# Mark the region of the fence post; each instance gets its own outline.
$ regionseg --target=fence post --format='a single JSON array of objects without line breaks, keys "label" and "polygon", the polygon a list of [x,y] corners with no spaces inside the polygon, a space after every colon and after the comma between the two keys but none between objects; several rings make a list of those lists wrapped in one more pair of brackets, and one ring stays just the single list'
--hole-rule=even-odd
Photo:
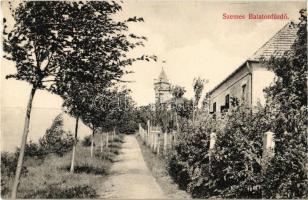
[{"label": "fence post", "polygon": [[209,149],[210,151],[214,149],[215,147],[215,145],[217,137],[216,133],[212,132],[210,135],[210,140]]},{"label": "fence post", "polygon": [[157,133],[157,143],[156,150],[157,148],[156,152],[157,150],[157,155],[159,155],[160,151],[161,142],[160,139],[161,133]]},{"label": "fence post", "polygon": [[163,142],[163,155],[166,155],[167,153],[167,132],[164,133]]},{"label": "fence post", "polygon": [[147,145],[150,146],[150,122],[151,121],[147,120]]},{"label": "fence post", "polygon": [[263,136],[263,153],[262,158],[264,166],[265,167],[267,163],[274,155],[274,151],[275,145],[274,138],[275,134],[273,132],[267,131],[269,132],[265,132]]},{"label": "fence post", "polygon": [[152,131],[151,133],[152,135],[152,144],[151,148],[154,148],[155,142],[155,132]]},{"label": "fence post", "polygon": [[115,128],[114,126],[113,135],[113,141],[115,139],[116,133]]},{"label": "fence post", "polygon": [[107,132],[106,135],[106,146],[108,149],[109,143],[109,132]]},{"label": "fence post", "polygon": [[151,135],[152,133],[152,139],[151,137],[152,143],[151,148],[154,149],[155,143],[155,131],[154,133],[152,129]]}]

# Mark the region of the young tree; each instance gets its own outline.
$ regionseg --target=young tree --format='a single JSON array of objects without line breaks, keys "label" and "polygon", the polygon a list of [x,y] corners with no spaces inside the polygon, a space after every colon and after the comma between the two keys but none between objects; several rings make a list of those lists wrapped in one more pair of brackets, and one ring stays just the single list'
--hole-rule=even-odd
[{"label": "young tree", "polygon": [[[32,88],[27,107],[25,122],[21,146],[21,151],[18,162],[15,179],[12,192],[12,198],[16,198],[16,192],[18,187],[21,168],[23,163],[24,149],[27,138],[33,98],[37,89],[44,89],[62,96],[66,96],[65,90],[76,82],[69,80],[74,77],[79,76],[76,80],[85,79],[94,80],[90,78],[93,75],[106,83],[119,79],[125,72],[124,67],[138,60],[147,60],[152,59],[156,60],[155,56],[148,56],[144,55],[136,58],[126,58],[126,54],[129,50],[142,45],[145,37],[127,33],[128,29],[127,23],[141,21],[144,19],[135,17],[130,18],[123,22],[112,19],[111,15],[121,10],[121,6],[114,2],[101,1],[95,2],[45,1],[27,1],[19,4],[18,8],[12,11],[15,23],[13,29],[8,32],[4,29],[5,40],[4,38],[3,48],[6,53],[5,57],[15,62],[16,64],[17,73],[6,77],[25,81],[31,84]],[[98,66],[95,68],[88,68],[84,66]],[[76,131],[78,126],[76,122]]]},{"label": "young tree", "polygon": [[[151,56],[143,55],[139,57],[130,58],[126,55],[129,51],[139,46],[144,46],[143,41],[147,39],[142,36],[138,36],[128,32],[128,23],[144,21],[143,19],[135,17],[122,21],[115,21],[112,15],[120,11],[121,7],[118,3],[103,1],[91,1],[87,2],[74,2],[73,5],[74,12],[71,16],[71,20],[68,24],[70,31],[77,35],[71,40],[73,50],[66,55],[66,66],[68,73],[63,73],[57,79],[60,86],[61,84],[61,94],[66,101],[64,105],[74,109],[69,109],[70,111],[75,110],[71,114],[76,117],[76,126],[75,135],[77,135],[78,129],[78,119],[87,107],[86,102],[87,91],[91,91],[91,84],[98,85],[101,89],[110,87],[116,81],[121,81],[122,74],[129,73],[125,68],[127,66],[138,60],[144,60],[148,61],[151,59],[156,60],[156,56]],[[73,173],[74,154],[73,150],[71,170]],[[78,90],[79,85],[81,88],[79,93],[73,90]],[[73,89],[72,85],[78,86]]]},{"label": "young tree", "polygon": [[199,76],[198,78],[195,78],[193,82],[194,97],[193,108],[193,113],[192,120],[194,124],[195,120],[196,110],[197,108],[199,103],[200,97],[201,99],[202,92],[204,88],[204,84],[208,82],[207,80],[203,79],[202,80]]},{"label": "young tree", "polygon": [[139,123],[143,126],[141,127],[146,127],[147,125],[147,121],[150,120],[151,124],[155,124],[154,118],[155,114],[155,112],[151,105],[149,104],[150,105],[142,106],[138,107],[136,113],[136,119],[137,123]]},{"label": "young tree", "polygon": [[91,158],[93,157],[94,143],[94,137],[97,130],[101,127],[103,123],[106,118],[109,111],[109,105],[111,100],[111,96],[109,91],[102,91],[105,89],[100,87],[95,87],[93,91],[91,93],[86,99],[85,105],[84,106],[85,110],[82,114],[81,117],[83,121],[84,122],[92,129],[91,144]]},{"label": "young tree", "polygon": [[32,87],[29,98],[26,113],[21,145],[12,192],[12,199],[16,198],[16,196],[21,170],[23,163],[24,151],[28,135],[32,104],[37,89],[48,90],[55,93],[58,88],[50,86],[59,72],[61,67],[60,62],[61,58],[65,53],[65,49],[70,46],[69,38],[73,36],[69,31],[68,33],[66,24],[68,19],[66,17],[70,11],[70,3],[62,1],[39,2],[29,1],[20,3],[18,7],[12,13],[15,23],[13,29],[8,31],[4,30],[5,37],[3,43],[3,48],[6,53],[5,58],[13,61],[17,70],[16,74],[8,75],[7,78],[11,78],[28,82]]},{"label": "young tree", "polygon": [[70,89],[65,92],[64,100],[63,105],[64,111],[71,115],[71,116],[75,117],[76,120],[75,124],[74,143],[72,151],[72,154],[70,171],[72,174],[74,171],[74,164],[76,148],[78,133],[78,131],[79,121],[82,115],[82,114],[86,112],[87,100],[90,96],[88,91],[91,89],[92,84],[88,83],[79,83],[77,82],[71,86]]},{"label": "young tree", "polygon": [[104,129],[107,130],[114,130],[115,126],[117,128],[118,132],[123,133],[133,133],[137,130],[138,126],[137,121],[136,123],[137,115],[136,106],[130,94],[131,92],[130,90],[124,87],[120,88],[114,88],[112,92],[112,94],[110,98],[107,115],[105,120],[104,121]]},{"label": "young tree", "polygon": [[175,116],[176,126],[177,132],[179,132],[179,128],[178,115],[179,107],[180,105],[179,100],[182,98],[186,91],[184,87],[178,86],[174,86],[172,89],[172,94],[173,98],[172,102],[173,104],[172,108],[173,108],[175,112]]}]

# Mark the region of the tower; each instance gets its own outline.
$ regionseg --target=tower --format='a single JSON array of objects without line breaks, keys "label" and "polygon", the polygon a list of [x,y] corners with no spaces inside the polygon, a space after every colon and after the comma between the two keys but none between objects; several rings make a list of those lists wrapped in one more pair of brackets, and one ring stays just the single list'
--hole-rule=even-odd
[{"label": "tower", "polygon": [[168,81],[166,74],[163,68],[162,69],[159,75],[158,79],[153,79],[155,80],[154,84],[155,96],[155,103],[166,104],[171,98],[171,85]]}]

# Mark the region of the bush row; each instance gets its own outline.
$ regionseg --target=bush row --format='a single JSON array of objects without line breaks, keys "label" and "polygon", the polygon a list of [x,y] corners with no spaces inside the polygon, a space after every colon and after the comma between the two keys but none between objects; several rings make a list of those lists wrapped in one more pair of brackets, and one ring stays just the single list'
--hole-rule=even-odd
[{"label": "bush row", "polygon": [[[300,198],[307,197],[307,193],[305,187],[306,183],[305,168],[305,155],[307,143],[301,137],[307,136],[304,127],[295,129],[289,136],[273,126],[275,120],[277,127],[278,125],[276,119],[271,119],[272,116],[267,108],[260,107],[254,112],[242,106],[233,109],[233,110],[222,119],[215,120],[209,115],[193,125],[188,119],[183,125],[183,129],[179,136],[178,142],[168,159],[169,167],[169,172],[182,189],[184,189],[191,193],[193,197],[204,198],[216,197],[219,198]],[[270,130],[276,133],[275,143],[276,141],[275,155],[270,161],[266,162],[262,159],[263,145],[263,133]],[[211,132],[216,132],[217,137],[215,148],[209,152],[210,135]],[[305,124],[306,112],[298,112],[296,119],[296,125]]]}]

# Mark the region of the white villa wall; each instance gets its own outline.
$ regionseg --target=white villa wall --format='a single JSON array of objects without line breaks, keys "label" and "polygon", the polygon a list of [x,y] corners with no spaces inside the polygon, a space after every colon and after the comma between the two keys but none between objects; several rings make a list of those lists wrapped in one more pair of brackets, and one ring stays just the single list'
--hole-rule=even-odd
[{"label": "white villa wall", "polygon": [[252,105],[255,106],[256,106],[259,101],[263,106],[265,103],[265,96],[264,89],[269,86],[273,82],[275,75],[272,71],[268,70],[267,67],[259,63],[252,63],[251,65],[253,69],[252,82]]}]

